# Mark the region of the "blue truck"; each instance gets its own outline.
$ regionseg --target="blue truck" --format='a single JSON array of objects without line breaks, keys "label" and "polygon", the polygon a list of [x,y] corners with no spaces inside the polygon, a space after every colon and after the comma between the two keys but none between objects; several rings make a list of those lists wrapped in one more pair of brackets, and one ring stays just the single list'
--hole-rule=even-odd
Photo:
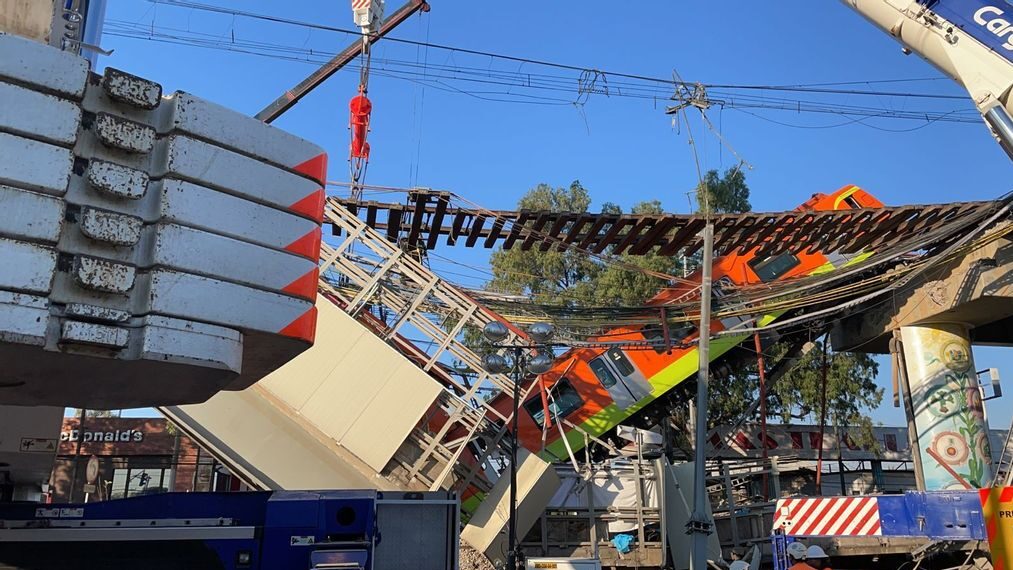
[{"label": "blue truck", "polygon": [[988,557],[988,536],[980,492],[976,490],[913,492],[894,495],[830,497],[797,497],[778,500],[774,517],[772,536],[772,550],[775,570],[785,570],[791,566],[786,554],[788,544],[796,541],[822,546],[832,557],[886,568],[920,560],[919,568],[960,567],[968,560]]},{"label": "blue truck", "polygon": [[221,493],[171,493],[84,504],[50,505],[33,503],[0,505],[0,568],[41,570],[74,567],[92,569],[161,569],[278,570],[301,569],[390,570],[402,568],[448,570],[457,568],[459,520],[459,500],[453,492],[384,492],[368,490]]}]

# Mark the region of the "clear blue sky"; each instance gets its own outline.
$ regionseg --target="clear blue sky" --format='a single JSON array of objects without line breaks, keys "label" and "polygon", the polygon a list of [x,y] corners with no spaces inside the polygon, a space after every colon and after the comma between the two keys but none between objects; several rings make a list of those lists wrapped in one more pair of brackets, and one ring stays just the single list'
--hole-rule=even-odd
[{"label": "clear blue sky", "polygon": [[[404,23],[392,36],[618,72],[668,78],[676,69],[684,80],[726,84],[785,85],[941,77],[939,72],[915,56],[903,56],[897,44],[838,2],[799,0],[771,2],[652,2],[632,4],[596,1],[487,2],[432,0],[432,12]],[[668,211],[688,211],[687,193],[697,181],[685,128],[676,129],[662,110],[669,101],[593,96],[581,107],[570,104],[535,105],[489,101],[504,94],[466,94],[375,74],[369,85],[374,106],[368,183],[395,186],[418,185],[450,190],[490,208],[510,208],[527,189],[541,182],[562,186],[579,178],[597,202],[612,201],[627,207],[640,200],[660,199]],[[755,210],[788,210],[816,192],[856,183],[891,205],[995,198],[1009,190],[1010,162],[980,124],[925,123],[882,119],[841,126],[846,117],[763,110],[751,115],[739,110],[714,108],[708,114],[728,142],[754,167],[747,175]],[[101,47],[116,51],[101,62],[161,82],[167,91],[184,90],[252,115],[314,69],[313,65],[246,54],[106,35]],[[350,36],[134,0],[110,1],[108,31],[134,24],[177,35],[211,34],[220,41],[260,42],[335,52],[350,42]],[[358,73],[351,70],[339,73],[276,123],[329,149],[332,180],[347,180],[347,102],[357,89]],[[577,75],[570,72],[382,41],[374,51],[379,67],[392,60],[515,72]],[[215,5],[351,29],[348,3],[328,0],[250,1],[203,0]],[[736,160],[697,121],[693,125],[704,169],[731,167]],[[864,104],[899,110],[940,108],[938,103],[913,99],[848,95],[832,99],[841,104]],[[852,88],[962,95],[961,89],[947,80],[848,86]],[[1009,350],[977,349],[977,367],[998,366],[1013,375]],[[990,404],[992,428],[1009,425],[1011,396]],[[875,418],[890,426],[903,423],[902,412],[889,407],[889,392]],[[482,263],[482,253],[450,249],[439,253],[470,263]],[[448,276],[471,286],[481,281],[480,273]],[[452,83],[468,91],[497,90],[491,85]],[[575,90],[544,95],[571,101],[578,97]],[[889,387],[887,361],[883,361],[883,386]],[[970,104],[948,102],[941,107],[970,108]]]}]

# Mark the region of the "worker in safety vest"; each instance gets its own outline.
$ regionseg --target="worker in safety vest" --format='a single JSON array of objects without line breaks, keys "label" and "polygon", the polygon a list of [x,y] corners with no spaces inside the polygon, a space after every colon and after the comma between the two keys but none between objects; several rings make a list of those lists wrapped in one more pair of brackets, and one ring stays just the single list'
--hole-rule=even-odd
[{"label": "worker in safety vest", "polygon": [[807,554],[807,548],[802,542],[793,542],[787,546],[786,553],[791,564],[788,570],[816,570],[806,562]]},{"label": "worker in safety vest", "polygon": [[818,570],[830,570],[829,557],[821,547],[817,545],[812,545],[807,548],[806,560],[807,564]]}]

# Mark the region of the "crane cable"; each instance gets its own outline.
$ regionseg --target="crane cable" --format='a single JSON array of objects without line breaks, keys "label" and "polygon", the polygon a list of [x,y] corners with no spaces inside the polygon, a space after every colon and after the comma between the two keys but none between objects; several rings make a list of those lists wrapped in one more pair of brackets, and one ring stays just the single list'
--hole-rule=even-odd
[{"label": "crane cable", "polygon": [[[352,98],[349,104],[350,118],[350,150],[349,159],[351,196],[355,199],[360,199],[370,152],[370,147],[366,139],[369,129],[372,108],[372,104],[367,95],[371,61],[371,46],[370,35],[374,32],[372,22],[361,27],[361,40],[362,44],[360,57],[361,61],[358,94]],[[372,11],[369,0],[352,0],[353,13],[364,9]]]}]

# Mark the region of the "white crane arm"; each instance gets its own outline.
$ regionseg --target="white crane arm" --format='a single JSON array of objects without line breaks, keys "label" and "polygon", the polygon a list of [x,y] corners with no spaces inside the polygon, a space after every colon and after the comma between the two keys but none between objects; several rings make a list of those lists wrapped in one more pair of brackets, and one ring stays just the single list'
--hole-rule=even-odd
[{"label": "white crane arm", "polygon": [[994,135],[1009,155],[1013,158],[1013,97],[1013,5],[1006,0],[841,0],[847,5],[899,41],[904,47],[905,53],[916,53],[966,88]]}]

